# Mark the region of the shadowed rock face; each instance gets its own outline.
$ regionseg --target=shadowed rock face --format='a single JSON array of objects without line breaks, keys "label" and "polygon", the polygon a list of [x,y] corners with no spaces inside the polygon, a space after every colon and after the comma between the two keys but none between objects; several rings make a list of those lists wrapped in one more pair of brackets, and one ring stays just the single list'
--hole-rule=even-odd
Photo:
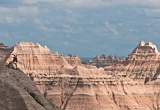
[{"label": "shadowed rock face", "polygon": [[53,106],[55,105],[51,105],[49,101],[47,101],[39,91],[35,85],[22,71],[18,70],[8,69],[5,64],[0,64],[0,101],[0,109],[3,110],[58,110]]}]

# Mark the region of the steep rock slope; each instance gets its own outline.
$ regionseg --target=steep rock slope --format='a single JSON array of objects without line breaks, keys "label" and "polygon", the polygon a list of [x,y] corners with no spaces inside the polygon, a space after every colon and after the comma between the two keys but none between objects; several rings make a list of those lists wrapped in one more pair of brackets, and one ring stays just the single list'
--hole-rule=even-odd
[{"label": "steep rock slope", "polygon": [[16,45],[13,47],[13,51],[9,54],[9,57],[6,57],[5,62],[8,63],[11,61],[12,61],[12,54],[14,54],[18,56],[18,67],[22,70],[27,74],[27,73],[42,74],[47,74],[55,72],[57,69],[63,65],[63,66],[70,67],[70,66],[63,56],[58,54],[57,52],[54,54],[52,54],[50,50],[47,47],[47,46],[42,47],[41,45],[37,43],[35,44],[31,42],[20,42],[20,43]]},{"label": "steep rock slope", "polygon": [[[78,66],[75,68],[67,71],[63,68],[60,69],[61,74],[57,74],[56,76],[46,76],[39,78],[34,79],[35,83],[42,93],[46,92],[48,98],[54,99],[54,101],[58,106],[67,110],[107,110],[155,110],[159,109],[159,105],[160,103],[159,99],[160,89],[160,80],[158,76],[159,65],[158,61],[159,53],[155,45],[151,43],[140,42],[140,43],[136,48],[124,61],[120,62],[115,65],[111,67],[105,67],[106,73],[103,70],[99,72],[95,72],[97,69],[93,69],[94,72],[88,72],[83,68]],[[151,69],[152,66],[155,69]],[[67,74],[71,72],[73,74]],[[154,80],[154,75],[156,77]]]},{"label": "steep rock slope", "polygon": [[106,70],[107,74],[111,74],[113,76],[117,76],[115,77],[121,76],[133,78],[144,78],[148,77],[154,79],[156,79],[160,73],[160,53],[158,51],[157,46],[150,42],[148,43],[144,43],[146,42],[141,41],[138,46],[134,49],[132,53],[125,58],[126,59],[118,63],[113,66],[107,67],[105,67],[105,72]]},{"label": "steep rock slope", "polygon": [[18,70],[8,69],[5,64],[0,64],[0,101],[0,109],[3,110],[59,110],[52,104],[46,99],[44,97],[39,91],[35,85],[22,71]]},{"label": "steep rock slope", "polygon": [[80,56],[74,56],[74,57],[71,55],[66,56],[65,58],[70,65],[75,66],[81,65],[82,67],[82,63],[80,62],[82,62],[80,58],[78,57]]},{"label": "steep rock slope", "polygon": [[[68,70],[75,70],[75,69],[79,72],[75,74],[78,74],[89,73],[94,74],[92,73],[99,74],[105,74],[104,71],[104,69],[100,68],[101,69],[94,68],[88,67],[90,66],[85,66],[81,63],[81,59],[77,56],[73,57],[72,56],[68,56],[64,57],[63,55],[58,54],[58,52],[55,52],[53,55],[51,52],[47,47],[47,46],[42,47],[41,45],[37,43],[35,44],[31,42],[20,42],[20,43],[15,45],[13,48],[12,52],[11,52],[7,55],[6,56],[5,63],[8,63],[13,60],[12,59],[13,55],[11,54],[14,54],[18,56],[18,68],[20,68],[24,73],[28,74],[32,74],[32,75],[37,77],[38,76],[40,77],[46,75],[61,74],[59,73],[63,74],[64,73],[60,71],[65,69]],[[98,72],[101,71],[102,73]],[[69,74],[68,72],[67,74]]]},{"label": "steep rock slope", "polygon": [[54,103],[56,104],[63,109],[68,110],[99,110],[136,110],[152,110],[159,109],[160,100],[159,96],[160,92],[160,79],[148,82],[149,83],[144,84],[145,80],[146,79],[139,79],[121,78],[117,79],[113,78],[109,78],[106,76],[94,76],[96,75],[87,77],[77,76],[57,76],[46,78],[44,77],[40,79],[36,79],[34,80],[37,86],[42,92],[46,91],[48,99],[49,98],[54,99]]}]

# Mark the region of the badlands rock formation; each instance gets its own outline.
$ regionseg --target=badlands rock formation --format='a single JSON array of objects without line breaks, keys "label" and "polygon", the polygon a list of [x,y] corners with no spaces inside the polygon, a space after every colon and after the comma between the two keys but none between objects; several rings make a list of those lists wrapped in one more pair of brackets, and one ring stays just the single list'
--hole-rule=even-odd
[{"label": "badlands rock formation", "polygon": [[81,61],[82,62],[80,58],[78,57],[80,56],[74,56],[73,58],[71,54],[69,54],[69,55],[64,58],[68,61],[67,62],[72,66],[75,66],[82,65]]},{"label": "badlands rock formation", "polygon": [[[70,70],[74,69],[73,70],[77,69],[77,71],[79,71],[77,74],[84,74],[81,71],[88,71],[92,74],[94,71],[95,69],[95,74],[105,74],[103,73],[96,73],[100,70],[102,70],[103,69],[98,69],[98,70],[92,66],[86,66],[85,68],[81,62],[81,59],[77,56],[73,57],[70,55],[69,54],[66,58],[62,55],[58,54],[58,52],[55,52],[53,55],[51,52],[46,46],[42,47],[41,45],[37,43],[35,44],[31,42],[20,42],[20,43],[16,45],[13,47],[13,51],[7,55],[5,56],[7,56],[4,62],[8,63],[13,60],[12,59],[13,55],[11,54],[14,54],[18,56],[18,67],[22,70],[27,74],[42,75],[43,77],[44,73],[46,75],[50,75],[57,74],[57,73],[61,74],[64,72],[59,72],[64,68]],[[86,69],[87,67],[93,69]],[[87,74],[89,72],[86,72]],[[68,72],[67,74],[69,74]],[[84,73],[85,74],[85,72]]]},{"label": "badlands rock formation", "polygon": [[160,53],[159,53],[157,48],[156,45],[152,44],[151,42],[147,43],[146,43],[142,41],[139,44],[133,51],[130,55],[128,55],[124,61],[120,62],[115,65],[111,67],[106,67],[105,69],[107,72],[107,74],[112,74],[112,76],[121,76],[133,78],[144,78],[148,77],[154,79],[155,79],[159,76],[160,72],[160,63],[159,65],[160,59]]},{"label": "badlands rock formation", "polygon": [[106,67],[105,70],[102,68],[97,69],[96,67],[81,64],[78,57],[72,58],[71,56],[65,57],[57,53],[53,54],[50,51],[47,47],[43,47],[38,44],[35,44],[26,42],[22,42],[16,45],[10,55],[6,60],[6,62],[12,61],[12,53],[17,54],[19,62],[18,63],[19,68],[29,74],[32,73],[31,77],[34,82],[39,89],[48,99],[52,99],[54,103],[62,109],[69,110],[158,110],[160,102],[160,80],[158,76],[159,74],[159,53],[155,45],[151,43],[147,43],[141,42],[135,49],[125,60],[110,67]]},{"label": "badlands rock formation", "polygon": [[0,64],[0,109],[3,110],[58,110],[58,108],[57,108],[46,99],[44,97],[39,91],[35,85],[22,71],[18,70],[8,69],[5,64]]},{"label": "badlands rock formation", "polygon": [[123,60],[119,58],[115,55],[113,58],[111,55],[107,56],[103,54],[99,57],[95,56],[97,57],[94,58],[90,60],[89,60],[88,64],[91,65],[93,65],[99,68],[100,67],[102,67],[111,66],[115,64],[121,60]]},{"label": "badlands rock formation", "polygon": [[14,54],[18,56],[18,67],[22,70],[27,74],[29,73],[40,74],[44,74],[54,73],[60,66],[64,65],[70,67],[70,66],[63,56],[59,55],[57,52],[54,54],[52,54],[50,50],[45,46],[43,47],[39,44],[37,43],[35,44],[31,42],[20,42],[20,43],[14,46],[12,51],[9,56],[5,61],[6,63],[10,63],[8,62],[12,61],[12,54]]}]

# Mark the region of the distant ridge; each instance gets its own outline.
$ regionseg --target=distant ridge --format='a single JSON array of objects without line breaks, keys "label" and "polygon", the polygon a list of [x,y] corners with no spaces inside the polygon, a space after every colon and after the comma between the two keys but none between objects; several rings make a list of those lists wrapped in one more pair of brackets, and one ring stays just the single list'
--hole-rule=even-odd
[{"label": "distant ridge", "polygon": [[126,76],[126,77],[135,78],[144,78],[148,77],[152,79],[153,79],[157,78],[160,73],[160,63],[159,65],[160,59],[160,53],[159,53],[156,45],[150,42],[146,43],[144,41],[140,41],[140,42],[133,51],[133,52],[126,57],[123,61],[119,62],[113,66],[109,67],[105,67],[105,71],[110,74],[111,73],[117,77]]}]

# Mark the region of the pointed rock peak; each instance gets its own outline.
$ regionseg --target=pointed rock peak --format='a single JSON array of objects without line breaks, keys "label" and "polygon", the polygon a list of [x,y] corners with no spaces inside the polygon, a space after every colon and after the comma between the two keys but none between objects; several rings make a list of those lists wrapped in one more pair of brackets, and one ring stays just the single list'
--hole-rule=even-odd
[{"label": "pointed rock peak", "polygon": [[54,55],[56,56],[60,56],[58,52],[55,52]]},{"label": "pointed rock peak", "polygon": [[139,54],[155,54],[159,53],[157,48],[156,45],[151,42],[145,43],[144,41],[140,41],[139,45],[136,47],[132,53]]},{"label": "pointed rock peak", "polygon": [[100,59],[106,59],[105,53],[104,55],[103,53],[100,57]]},{"label": "pointed rock peak", "polygon": [[140,41],[139,46],[144,46],[145,44],[145,42],[144,41]]},{"label": "pointed rock peak", "polygon": [[0,43],[0,46],[4,46],[4,44],[2,43]]},{"label": "pointed rock peak", "polygon": [[4,45],[6,44],[0,43],[0,48],[8,48],[9,46]]},{"label": "pointed rock peak", "polygon": [[76,58],[81,58],[77,55],[73,56]]}]

